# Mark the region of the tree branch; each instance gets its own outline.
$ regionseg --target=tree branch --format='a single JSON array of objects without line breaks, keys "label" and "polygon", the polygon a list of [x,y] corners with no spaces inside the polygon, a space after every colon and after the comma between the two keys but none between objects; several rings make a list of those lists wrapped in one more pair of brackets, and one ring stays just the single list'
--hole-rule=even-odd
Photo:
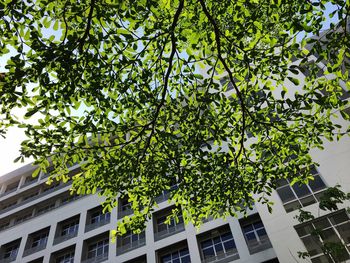
[{"label": "tree branch", "polygon": [[235,90],[240,102],[242,110],[242,127],[241,134],[240,147],[239,151],[235,155],[235,162],[237,162],[238,157],[239,157],[244,149],[244,141],[246,121],[246,116],[245,114],[247,110],[241,93],[239,89],[235,83],[234,80],[231,70],[222,56],[221,47],[221,42],[220,37],[221,33],[216,23],[216,22],[209,12],[204,2],[204,0],[199,0],[200,3],[205,14],[209,21],[212,25],[214,29],[215,39],[217,47],[218,57],[228,74],[231,82]]},{"label": "tree branch", "polygon": [[171,53],[169,57],[169,63],[166,74],[165,73],[164,79],[164,83],[161,100],[159,104],[157,105],[156,110],[153,121],[151,123],[151,132],[147,140],[141,160],[142,159],[143,159],[150,145],[151,140],[155,132],[155,130],[156,122],[160,112],[160,110],[164,104],[165,100],[166,94],[168,87],[169,78],[172,70],[173,65],[173,61],[176,51],[176,37],[174,32],[184,5],[184,0],[180,0],[180,2],[177,10],[174,16],[174,18],[170,29],[171,43],[172,44]]},{"label": "tree branch", "polygon": [[89,35],[89,32],[91,27],[93,11],[94,11],[95,1],[97,0],[91,0],[90,9],[88,17],[87,25],[83,36],[79,39],[79,49],[81,53],[83,51],[83,47],[85,43],[86,39]]}]

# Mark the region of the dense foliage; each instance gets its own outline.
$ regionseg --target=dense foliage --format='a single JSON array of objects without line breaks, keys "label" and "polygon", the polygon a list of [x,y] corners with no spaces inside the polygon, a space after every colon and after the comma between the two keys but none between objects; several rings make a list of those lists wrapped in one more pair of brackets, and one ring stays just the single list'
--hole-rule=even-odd
[{"label": "dense foliage", "polygon": [[[28,0],[24,1],[6,0],[0,2],[0,56],[12,52],[0,88],[0,131],[5,134],[7,126],[17,126],[25,129],[29,139],[22,143],[21,155],[18,160],[31,156],[40,167],[33,175],[50,170],[52,178],[67,180],[68,167],[81,162],[82,172],[74,175],[72,190],[80,194],[94,193],[98,190],[106,199],[106,210],[116,206],[118,194],[129,199],[134,211],[134,216],[124,218],[125,225],[120,225],[120,231],[141,226],[150,216],[157,196],[172,186],[171,200],[180,207],[185,221],[197,224],[210,215],[215,217],[233,215],[257,201],[270,205],[268,197],[279,178],[289,178],[296,182],[306,182],[311,176],[307,168],[313,163],[308,150],[317,147],[322,148],[322,138],[334,139],[334,134],[348,130],[332,121],[336,109],[345,108],[344,91],[339,85],[341,80],[349,87],[349,47],[350,39],[346,23],[350,8],[350,1],[338,0],[324,1],[272,0],[213,1],[209,0],[127,0],[123,1],[101,0],[82,1],[64,0]],[[322,31],[322,25],[330,16],[338,19],[337,25],[331,24],[331,30]],[[15,118],[14,112],[19,108],[25,109],[25,120]],[[319,77],[320,63],[324,65],[324,74],[331,77]],[[335,11],[329,12],[325,5]],[[302,71],[307,76],[304,82]]]}]

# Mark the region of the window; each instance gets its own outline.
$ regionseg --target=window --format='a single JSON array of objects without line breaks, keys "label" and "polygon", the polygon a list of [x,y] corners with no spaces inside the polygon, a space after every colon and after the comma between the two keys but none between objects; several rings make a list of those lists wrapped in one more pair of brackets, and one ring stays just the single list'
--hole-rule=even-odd
[{"label": "window", "polygon": [[167,218],[170,214],[171,211],[167,210],[169,211],[162,211],[157,215],[159,216],[155,216],[155,231],[156,229],[155,236],[155,240],[158,240],[174,234],[180,232],[184,230],[184,225],[183,218],[181,212],[178,216],[178,221],[173,218],[171,218],[169,223],[166,223],[167,219]]},{"label": "window", "polygon": [[[330,214],[299,225],[295,226],[296,231],[304,244],[306,249],[311,257],[311,262],[316,263],[331,262],[335,262],[330,258],[333,257],[338,262],[343,262],[350,258],[350,219],[348,215],[345,210],[341,210]],[[343,245],[338,254],[329,256],[323,254],[322,247],[328,243],[334,243]],[[320,235],[315,234],[316,232]]]},{"label": "window", "polygon": [[33,242],[32,240],[31,248],[37,247],[46,246],[47,241],[48,237],[48,232],[44,233],[41,233],[33,237]]},{"label": "window", "polygon": [[101,222],[109,221],[110,219],[110,214],[109,212],[105,213],[102,212],[102,210],[100,211],[94,212],[91,216],[91,224],[95,224]]},{"label": "window", "polygon": [[54,262],[59,263],[74,263],[74,258],[75,254],[74,251],[70,251],[72,252],[69,252],[63,255],[57,257],[56,261]]},{"label": "window", "polygon": [[300,185],[297,183],[292,186],[290,185],[290,181],[287,179],[281,179],[277,182],[277,186],[276,190],[287,212],[290,212],[300,208],[300,207],[304,207],[312,204],[318,201],[322,194],[321,192],[326,188],[326,186],[316,169],[312,167],[311,172],[315,180],[309,182],[309,184],[305,185]]},{"label": "window", "polygon": [[119,255],[126,252],[144,245],[145,243],[145,233],[144,231],[139,234],[135,234],[130,231],[127,232],[127,233],[119,238],[118,237],[117,244],[117,255]]},{"label": "window", "polygon": [[178,218],[178,222],[173,218],[172,217],[169,224],[167,224],[165,223],[168,215],[164,215],[166,216],[162,216],[157,219],[157,226],[158,232],[169,231],[174,231],[174,228],[178,225],[183,225],[183,220],[182,215],[179,215]]},{"label": "window", "polygon": [[161,263],[190,263],[191,261],[188,248],[184,248],[167,254],[163,256],[161,256]]},{"label": "window", "polygon": [[79,219],[78,219],[74,221],[69,223],[62,226],[61,236],[70,235],[72,235],[78,232],[79,224]]},{"label": "window", "polygon": [[56,229],[55,237],[53,243],[54,245],[65,241],[74,237],[77,236],[79,227],[79,215],[78,215],[58,223],[58,225]]},{"label": "window", "polygon": [[24,256],[26,256],[34,253],[41,250],[45,249],[46,247],[49,234],[50,227],[48,227],[46,228],[36,232],[29,235],[27,241],[23,255]]},{"label": "window", "polygon": [[106,258],[108,257],[109,247],[109,239],[107,238],[102,240],[88,246],[88,252],[87,257],[88,259],[95,258]]},{"label": "window", "polygon": [[119,200],[118,218],[121,218],[125,216],[129,215],[133,213],[133,211],[131,207],[131,203],[129,202],[127,196],[126,198],[120,199]]},{"label": "window", "polygon": [[238,253],[234,239],[230,230],[228,228],[228,231],[220,234],[218,230],[214,231],[214,233],[217,232],[217,233],[206,239],[200,242],[200,246],[201,254],[203,262],[213,262],[224,258],[228,258],[230,256],[236,256],[230,260],[238,259],[239,257]]},{"label": "window", "polygon": [[249,216],[248,218],[242,219],[241,218],[240,223],[250,254],[253,254],[267,249],[271,247],[272,247],[270,241],[263,224],[258,214],[254,214],[256,215]]},{"label": "window", "polygon": [[3,253],[1,258],[4,259],[4,262],[9,262],[14,261],[16,260],[19,248],[21,239],[19,239],[17,240],[12,242],[4,245],[2,249]]},{"label": "window", "polygon": [[110,221],[110,212],[103,213],[102,208],[103,207],[98,207],[88,211],[87,224],[85,228],[85,232],[87,232],[91,230],[101,226],[109,223]]}]

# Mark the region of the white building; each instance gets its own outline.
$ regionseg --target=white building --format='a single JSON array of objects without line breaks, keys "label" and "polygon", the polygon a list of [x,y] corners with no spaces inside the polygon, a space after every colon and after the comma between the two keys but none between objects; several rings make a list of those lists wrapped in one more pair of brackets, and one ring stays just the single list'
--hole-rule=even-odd
[{"label": "white building", "polygon": [[[311,224],[300,225],[294,217],[298,212],[296,208],[302,206],[320,216],[319,220],[314,222],[318,227],[323,225],[328,240],[342,240],[346,245],[347,258],[350,254],[350,218],[345,209],[350,203],[342,205],[339,211],[332,213],[319,211],[317,200],[326,187],[340,184],[345,192],[350,192],[349,162],[350,158],[350,139],[347,137],[338,142],[326,142],[324,151],[313,151],[312,156],[321,165],[314,172],[315,180],[307,186],[301,187],[295,185],[291,188],[287,181],[281,181],[280,187],[273,194],[271,198],[275,202],[273,213],[269,214],[265,206],[258,204],[247,218],[229,218],[225,221],[220,219],[208,221],[203,225],[198,233],[192,225],[184,225],[182,221],[168,225],[164,224],[165,217],[173,205],[167,202],[167,193],[159,197],[160,204],[154,213],[152,221],[148,222],[145,232],[138,235],[130,234],[118,239],[116,243],[110,243],[109,231],[115,228],[117,222],[124,215],[132,213],[127,202],[121,200],[118,210],[103,215],[97,196],[69,196],[70,184],[60,184],[46,185],[47,176],[43,173],[36,180],[30,176],[34,168],[30,164],[0,177],[0,263],[11,262],[48,262],[52,263],[75,262],[183,262],[235,262],[239,263],[280,262],[311,262],[298,258],[298,251],[309,251],[312,256],[312,262],[328,262],[310,234],[310,230],[303,230]],[[77,172],[77,168],[71,172]]]}]

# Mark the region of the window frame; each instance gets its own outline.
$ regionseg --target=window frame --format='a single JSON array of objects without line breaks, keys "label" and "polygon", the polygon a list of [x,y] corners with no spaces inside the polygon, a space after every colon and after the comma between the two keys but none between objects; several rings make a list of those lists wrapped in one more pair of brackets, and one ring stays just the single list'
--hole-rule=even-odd
[{"label": "window frame", "polygon": [[[175,260],[181,260],[176,262],[182,262],[182,260],[186,257],[190,258],[189,259],[189,262],[191,262],[191,259],[188,247],[184,247],[182,248],[181,248],[173,250],[170,252],[161,256],[160,257],[160,263],[175,263]],[[164,261],[164,258],[170,256],[170,259],[166,261]],[[173,254],[174,254],[177,253],[178,257],[174,257],[173,259]],[[181,255],[181,251],[183,253],[184,251],[188,253]]]},{"label": "window frame", "polygon": [[[209,262],[216,261],[216,258],[225,255],[224,259],[225,258],[232,256],[239,256],[238,250],[232,233],[229,228],[227,231],[223,231],[222,233],[218,233],[217,235],[210,236],[207,238],[202,238],[204,239],[200,241],[200,253],[203,261],[205,262]],[[212,256],[206,257],[204,251],[205,250],[206,250],[211,247],[214,252],[214,256]],[[227,250],[224,244],[225,243],[230,241],[233,241],[234,247],[233,249]],[[216,246],[221,243],[222,250],[220,251],[223,253],[218,253]],[[223,240],[222,236],[227,235],[227,234],[231,234],[231,238],[227,239],[228,240]],[[203,248],[203,243],[208,241],[210,240],[211,241],[211,245],[204,247]],[[218,238],[220,238],[220,243],[219,243],[215,243],[214,240]],[[210,260],[210,259],[214,259],[215,260]]]},{"label": "window frame", "polygon": [[[294,188],[299,187],[296,182],[292,187],[291,184],[290,179],[285,178],[278,180],[281,181],[285,181],[285,183],[279,186],[277,185],[275,190],[283,205],[287,213],[294,211],[302,207],[305,207],[312,204],[319,202],[320,196],[321,193],[327,189],[327,185],[319,172],[316,168],[312,168],[311,171],[312,175],[315,179],[307,184],[303,184],[302,187],[306,187],[306,188],[309,192],[309,194],[299,197],[299,196]],[[286,201],[283,200],[279,191],[280,191],[287,188],[294,196],[294,198]],[[312,186],[312,182],[315,182],[316,177],[319,177],[324,186],[321,188],[314,191],[310,185],[311,184]],[[311,197],[314,199],[307,202],[304,201]],[[296,204],[296,206],[290,206],[294,204]]]},{"label": "window frame", "polygon": [[[350,259],[350,239],[348,243],[346,243],[342,236],[340,230],[339,232],[338,227],[346,224],[350,224],[350,215],[344,209],[337,211],[321,217],[316,218],[310,221],[294,226],[295,229],[300,239],[304,245],[306,250],[310,253],[307,249],[304,240],[310,237],[315,238],[322,244],[326,239],[321,236],[316,236],[312,235],[312,231],[320,230],[322,232],[332,229],[336,236],[343,245],[348,254],[348,259]],[[342,214],[343,212],[347,220],[340,222],[333,222],[331,218],[334,218],[334,216]],[[327,219],[328,226],[326,226],[321,229],[316,226],[316,223],[323,222],[321,221]],[[309,231],[305,234],[298,233],[298,228],[302,229],[308,226],[311,226],[311,231]],[[323,252],[309,256],[311,260],[326,256]]]},{"label": "window frame", "polygon": [[[87,259],[98,258],[102,256],[107,255],[108,257],[109,249],[109,240],[110,239],[106,238],[93,243],[88,245],[87,250]],[[102,253],[99,253],[98,250],[101,249],[102,247]]]}]

